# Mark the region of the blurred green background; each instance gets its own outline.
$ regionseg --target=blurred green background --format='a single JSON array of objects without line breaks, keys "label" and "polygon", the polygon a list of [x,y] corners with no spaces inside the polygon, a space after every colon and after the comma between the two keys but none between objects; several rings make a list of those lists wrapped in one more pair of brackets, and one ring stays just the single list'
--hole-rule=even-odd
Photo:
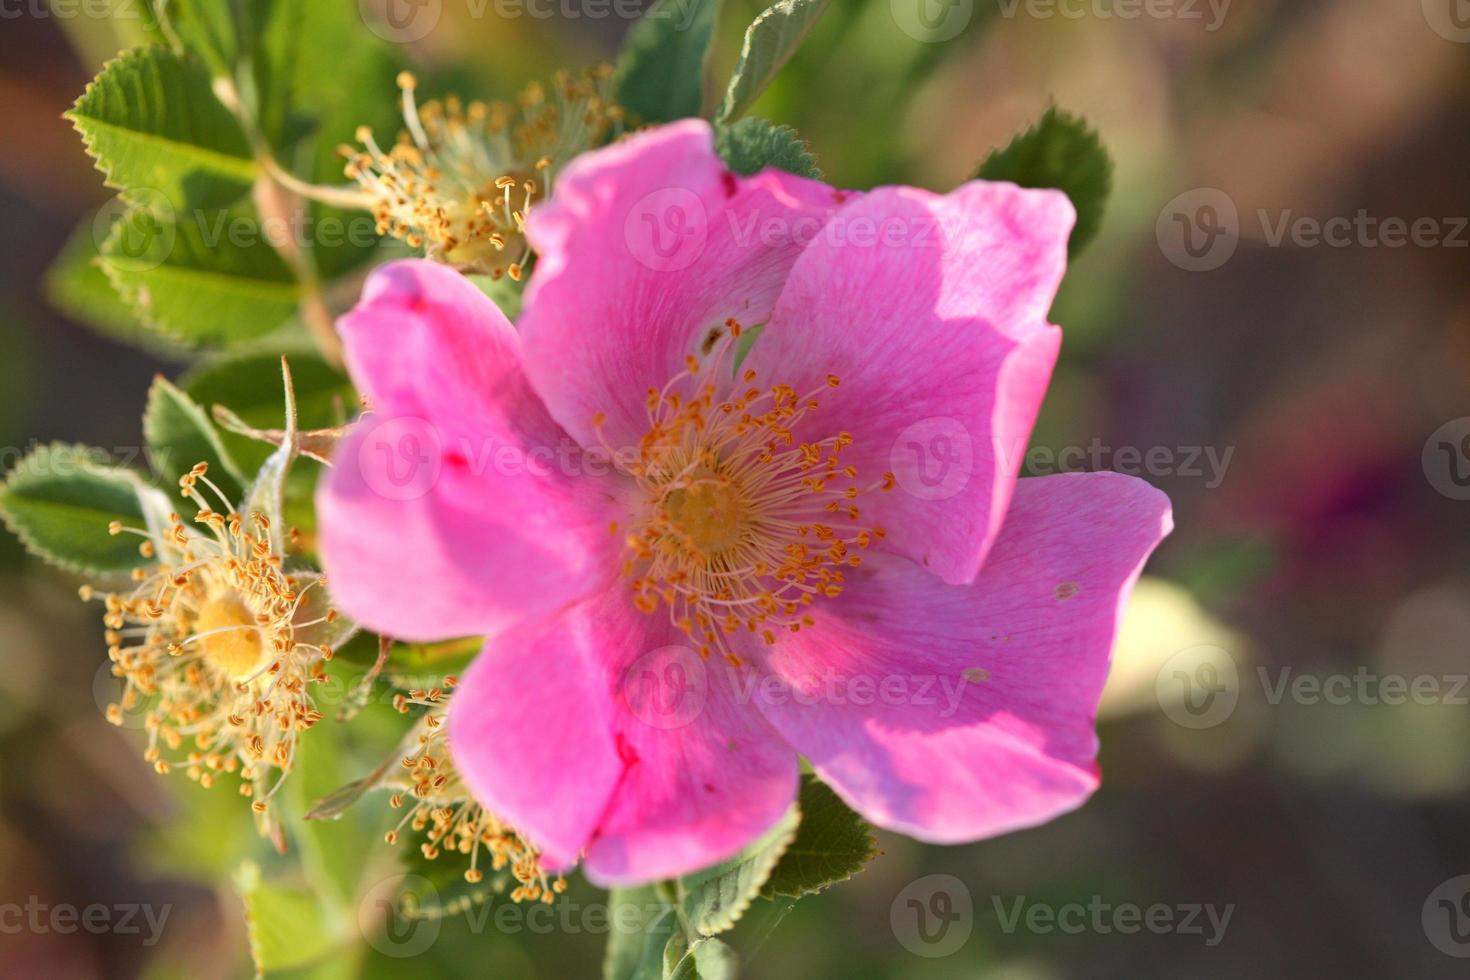
[{"label": "blurred green background", "polygon": [[[1153,560],[1128,618],[1101,719],[1103,788],[1087,807],[1045,827],[978,844],[939,849],[880,832],[881,854],[859,878],[793,907],[759,901],[735,940],[748,977],[1002,977],[1465,976],[1456,926],[1470,928],[1470,908],[1439,907],[1431,892],[1470,869],[1470,686],[1470,505],[1448,466],[1470,472],[1470,444],[1439,455],[1430,435],[1470,412],[1470,236],[1456,220],[1470,214],[1470,31],[1458,31],[1453,0],[1251,0],[1161,3],[1130,19],[1127,0],[1056,4],[1003,0],[838,0],[754,112],[801,131],[831,183],[855,188],[895,182],[948,190],[1053,102],[1090,120],[1116,159],[1115,187],[1102,232],[1071,269],[1054,313],[1066,341],[1034,444],[1106,468],[1155,451],[1147,478],[1172,496],[1178,529]],[[151,774],[131,732],[104,723],[100,623],[75,597],[76,582],[31,560],[1,535],[0,568],[0,904],[150,904],[172,910],[156,946],[135,934],[0,929],[0,975],[234,977],[250,973],[243,914],[230,875],[255,841],[233,832],[247,816],[237,797]],[[133,448],[150,376],[182,370],[90,332],[47,302],[44,272],[73,227],[109,198],[63,113],[118,42],[110,22],[37,0],[0,7],[0,439],[6,468],[36,439]],[[402,65],[452,78],[465,95],[505,95],[551,70],[610,58],[630,22],[595,2],[504,4],[441,0],[442,16],[428,36],[400,47]],[[445,919],[427,950],[409,959],[362,953],[370,975],[595,977],[605,938],[589,911],[599,895],[578,878],[552,922]],[[1015,903],[1059,909],[1078,904],[1233,908],[1222,938],[1173,929],[1007,927]],[[1441,242],[1394,245],[1360,227],[1335,243],[1274,234],[1278,225],[1359,215],[1433,222]],[[1235,208],[1236,250],[1195,271],[1176,231],[1199,212],[1204,187]],[[947,946],[915,941],[907,898],[941,889],[958,905]],[[715,60],[727,71],[759,2],[727,0]],[[1358,678],[1345,698],[1275,697],[1277,683],[1301,676]],[[391,745],[392,712],[369,710],[362,743],[339,746],[359,773],[378,759],[374,725]],[[1219,678],[1222,707],[1209,719],[1188,711],[1187,680]],[[1381,679],[1435,679],[1439,694],[1389,705]],[[935,42],[909,32],[921,12],[953,37]],[[394,875],[393,853],[376,843],[360,858]],[[358,819],[387,818],[377,802]]]}]

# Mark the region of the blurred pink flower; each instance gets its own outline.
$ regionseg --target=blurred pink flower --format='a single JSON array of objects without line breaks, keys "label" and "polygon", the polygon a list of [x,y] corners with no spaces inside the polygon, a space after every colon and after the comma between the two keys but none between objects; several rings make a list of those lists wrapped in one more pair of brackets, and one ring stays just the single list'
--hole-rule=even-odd
[{"label": "blurred pink flower", "polygon": [[413,641],[490,633],[450,704],[449,747],[466,783],[484,805],[522,831],[554,870],[584,859],[588,877],[607,886],[676,876],[730,856],[776,822],[795,799],[799,752],[851,806],[875,823],[932,842],[964,842],[1039,823],[1079,805],[1098,785],[1094,718],[1121,607],[1145,559],[1171,526],[1167,498],[1141,481],[1106,473],[1015,480],[1061,337],[1045,317],[1063,272],[1073,212],[1064,194],[975,181],[943,196],[900,186],[855,195],[776,171],[740,179],[719,162],[707,124],[692,120],[641,134],[574,162],[532,217],[528,235],[539,255],[518,332],[471,283],[443,266],[411,260],[379,269],[340,326],[352,375],[375,409],[341,446],[319,496],[322,554],[337,603],[371,628]]}]

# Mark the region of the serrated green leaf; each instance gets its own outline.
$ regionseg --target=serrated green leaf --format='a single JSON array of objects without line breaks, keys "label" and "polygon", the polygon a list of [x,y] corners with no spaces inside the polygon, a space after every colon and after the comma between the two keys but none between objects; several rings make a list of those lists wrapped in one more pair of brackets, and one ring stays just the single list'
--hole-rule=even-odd
[{"label": "serrated green leaf", "polygon": [[717,118],[726,122],[735,121],[748,110],[802,43],[828,7],[830,0],[778,0],[754,19],[745,33],[742,50],[727,87],[725,97]]},{"label": "serrated green leaf", "polygon": [[668,942],[674,935],[682,935],[675,910],[660,900],[655,887],[646,885],[632,888],[613,888],[608,895],[610,930],[602,968],[603,980],[661,980],[663,973],[663,956]]},{"label": "serrated green leaf", "polygon": [[107,64],[66,115],[82,135],[86,148],[109,185],[121,191],[131,202],[178,213],[194,209],[223,207],[247,194],[259,172],[242,127],[213,93],[208,71],[199,59],[156,46],[134,49]]},{"label": "serrated green leaf", "polygon": [[108,526],[115,520],[134,527],[145,526],[144,511],[138,495],[149,490],[136,472],[111,464],[100,450],[53,443],[38,447],[18,464],[0,488],[0,516],[30,552],[68,571],[99,575],[122,573],[147,562],[139,553],[140,539],[133,534],[109,535]]},{"label": "serrated green leaf", "polygon": [[205,63],[214,76],[226,78],[232,76],[238,53],[238,32],[233,8],[229,0],[152,0],[152,6],[165,36],[176,39]]},{"label": "serrated green leaf", "polygon": [[208,463],[207,478],[218,486],[233,503],[239,501],[245,482],[241,470],[221,440],[220,435],[202,408],[186,394],[160,375],[151,386],[143,419],[143,429],[154,471],[167,486],[198,462]]},{"label": "serrated green leaf", "polygon": [[189,220],[170,224],[142,207],[130,210],[117,222],[101,248],[104,272],[122,297],[145,323],[165,336],[194,347],[235,345],[270,333],[291,317],[298,307],[299,287],[292,272],[271,246],[251,207],[243,207],[221,212],[194,212]]},{"label": "serrated green leaf", "polygon": [[[207,412],[222,404],[250,426],[261,429],[281,429],[283,418],[281,358],[284,354],[291,365],[301,430],[323,429],[343,423],[358,405],[356,392],[346,376],[326,362],[306,341],[289,345],[274,344],[268,349],[223,352],[203,361],[180,378],[179,385]],[[261,466],[273,450],[269,444],[225,430],[220,437],[245,472],[253,472]]]},{"label": "serrated green leaf", "polygon": [[184,355],[185,348],[163,337],[143,324],[113,286],[102,269],[92,219],[78,225],[46,272],[44,288],[48,301],[65,315],[92,328],[100,334],[116,341],[143,349],[159,357],[178,359]]},{"label": "serrated green leaf", "polygon": [[235,884],[245,906],[249,946],[257,974],[302,968],[321,961],[331,954],[335,945],[331,918],[316,897],[306,890],[265,883],[256,865],[247,862],[235,875]]},{"label": "serrated green leaf", "polygon": [[738,972],[738,960],[733,950],[718,938],[708,937],[695,940],[691,945],[682,934],[676,934],[667,941],[663,956],[663,980],[734,980]]},{"label": "serrated green leaf", "polygon": [[764,898],[782,896],[797,898],[818,892],[861,871],[877,852],[877,844],[866,821],[850,809],[833,791],[813,775],[805,775],[803,779],[798,802],[803,817],[796,836],[760,890]]},{"label": "serrated green leaf", "polygon": [[732,171],[747,177],[768,167],[772,167],[810,179],[820,179],[821,173],[814,158],[795,130],[790,127],[778,125],[763,119],[751,117],[742,119],[730,126],[719,126],[716,130],[716,150]]},{"label": "serrated green leaf", "polygon": [[1016,137],[1005,147],[991,153],[977,171],[977,177],[988,180],[1010,181],[1027,188],[1056,188],[1067,194],[1077,212],[1077,219],[1069,240],[1069,254],[1075,256],[1098,232],[1112,183],[1112,161],[1096,133],[1080,118],[1051,106],[1037,123]]},{"label": "serrated green leaf", "polygon": [[733,927],[767,881],[782,855],[795,838],[801,818],[799,808],[794,805],[774,827],[735,857],[712,867],[679,879],[679,891],[685,921],[702,935],[712,935]]},{"label": "serrated green leaf", "polygon": [[617,102],[638,121],[644,123],[665,122],[699,115],[703,102],[705,62],[717,17],[719,0],[659,0],[630,30],[620,53],[613,82]]}]

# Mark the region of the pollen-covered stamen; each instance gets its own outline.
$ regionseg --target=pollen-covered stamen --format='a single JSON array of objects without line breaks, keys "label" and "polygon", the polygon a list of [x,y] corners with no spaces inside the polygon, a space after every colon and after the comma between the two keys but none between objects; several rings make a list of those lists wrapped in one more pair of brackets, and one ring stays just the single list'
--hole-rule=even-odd
[{"label": "pollen-covered stamen", "polygon": [[[259,512],[241,516],[208,477],[203,462],[180,479],[181,493],[198,507],[192,529],[175,513],[158,533],[113,522],[110,532],[141,535],[140,551],[157,563],[134,571],[131,591],[105,594],[85,586],[81,597],[104,601],[106,636],[114,674],[125,681],[121,700],[107,709],[108,720],[123,725],[126,713],[147,705],[143,720],[148,739],[145,757],[161,773],[181,765],[193,780],[210,787],[219,773],[240,773],[242,795],[254,798],[253,807],[261,815],[294,762],[297,735],[323,718],[313,702],[309,686],[326,680],[322,664],[331,657],[331,649],[301,641],[301,629],[337,618],[332,609],[313,619],[302,618],[302,607],[320,580],[303,583],[282,570],[282,559],[271,543],[269,518]],[[211,502],[199,489],[201,484],[219,500]]]},{"label": "pollen-covered stamen", "polygon": [[772,645],[779,629],[798,631],[814,621],[804,608],[820,598],[842,593],[846,570],[861,565],[860,551],[885,534],[880,526],[863,524],[860,500],[866,493],[890,489],[895,481],[890,473],[868,486],[859,482],[856,468],[841,459],[853,437],[842,430],[812,442],[797,441],[797,425],[819,409],[822,395],[841,384],[835,374],[811,392],[799,393],[786,384],[763,386],[752,369],[734,378],[728,364],[742,328],[729,320],[703,363],[694,357],[663,389],[650,389],[646,402],[649,427],[628,470],[642,488],[645,503],[626,538],[629,555],[623,570],[631,580],[635,605],[649,614],[666,605],[672,622],[694,640],[705,657],[717,651],[733,664],[740,664],[729,637],[743,630]]},{"label": "pollen-covered stamen", "polygon": [[417,104],[413,74],[400,72],[405,130],[391,149],[384,151],[365,127],[356,134],[365,149],[341,148],[348,161],[345,173],[372,195],[379,234],[391,234],[432,257],[467,271],[519,278],[530,253],[523,236],[528,209],[549,195],[556,170],[581,151],[597,146],[621,126],[622,110],[606,99],[611,67],[598,66],[575,78],[564,71],[556,76],[550,94],[539,84],[524,89],[516,104],[471,102],[466,106],[456,97]]},{"label": "pollen-covered stamen", "polygon": [[395,708],[406,714],[412,705],[428,707],[415,730],[412,750],[401,759],[402,777],[388,782],[404,787],[388,799],[393,808],[407,811],[385,838],[390,845],[396,843],[405,826],[425,837],[419,848],[427,860],[435,860],[446,853],[469,859],[464,879],[475,884],[485,877],[480,862],[482,854],[487,855],[492,871],[508,870],[517,883],[510,896],[513,901],[537,901],[549,903],[568,886],[560,875],[552,879],[541,866],[539,853],[515,831],[477,803],[460,778],[444,739],[448,695],[457,682],[453,676],[445,678],[442,687],[408,692],[395,698]]}]

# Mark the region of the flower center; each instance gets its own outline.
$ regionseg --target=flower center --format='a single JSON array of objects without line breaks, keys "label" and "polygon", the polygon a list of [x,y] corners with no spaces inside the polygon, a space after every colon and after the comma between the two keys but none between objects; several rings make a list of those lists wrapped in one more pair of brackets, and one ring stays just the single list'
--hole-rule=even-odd
[{"label": "flower center", "polygon": [[[644,504],[627,535],[624,573],[631,581],[634,605],[649,615],[666,605],[672,623],[697,643],[702,656],[718,651],[734,666],[742,662],[732,647],[735,636],[745,631],[772,645],[780,628],[796,632],[815,623],[804,608],[820,597],[835,597],[843,591],[845,570],[861,565],[860,551],[885,534],[879,525],[863,525],[860,497],[874,490],[890,490],[896,482],[892,473],[867,486],[859,484],[857,469],[840,458],[854,438],[844,431],[810,441],[798,441],[796,427],[820,407],[820,396],[841,383],[834,374],[812,393],[800,394],[788,384],[761,387],[754,369],[735,377],[728,362],[742,328],[733,320],[711,335],[707,360],[688,357],[685,370],[646,397],[649,426],[627,471],[643,490]],[[600,431],[604,416],[593,419]]]},{"label": "flower center", "polygon": [[195,630],[204,660],[235,680],[241,680],[256,672],[264,656],[259,627],[247,606],[237,596],[225,594],[207,600],[199,610],[195,623]]}]

